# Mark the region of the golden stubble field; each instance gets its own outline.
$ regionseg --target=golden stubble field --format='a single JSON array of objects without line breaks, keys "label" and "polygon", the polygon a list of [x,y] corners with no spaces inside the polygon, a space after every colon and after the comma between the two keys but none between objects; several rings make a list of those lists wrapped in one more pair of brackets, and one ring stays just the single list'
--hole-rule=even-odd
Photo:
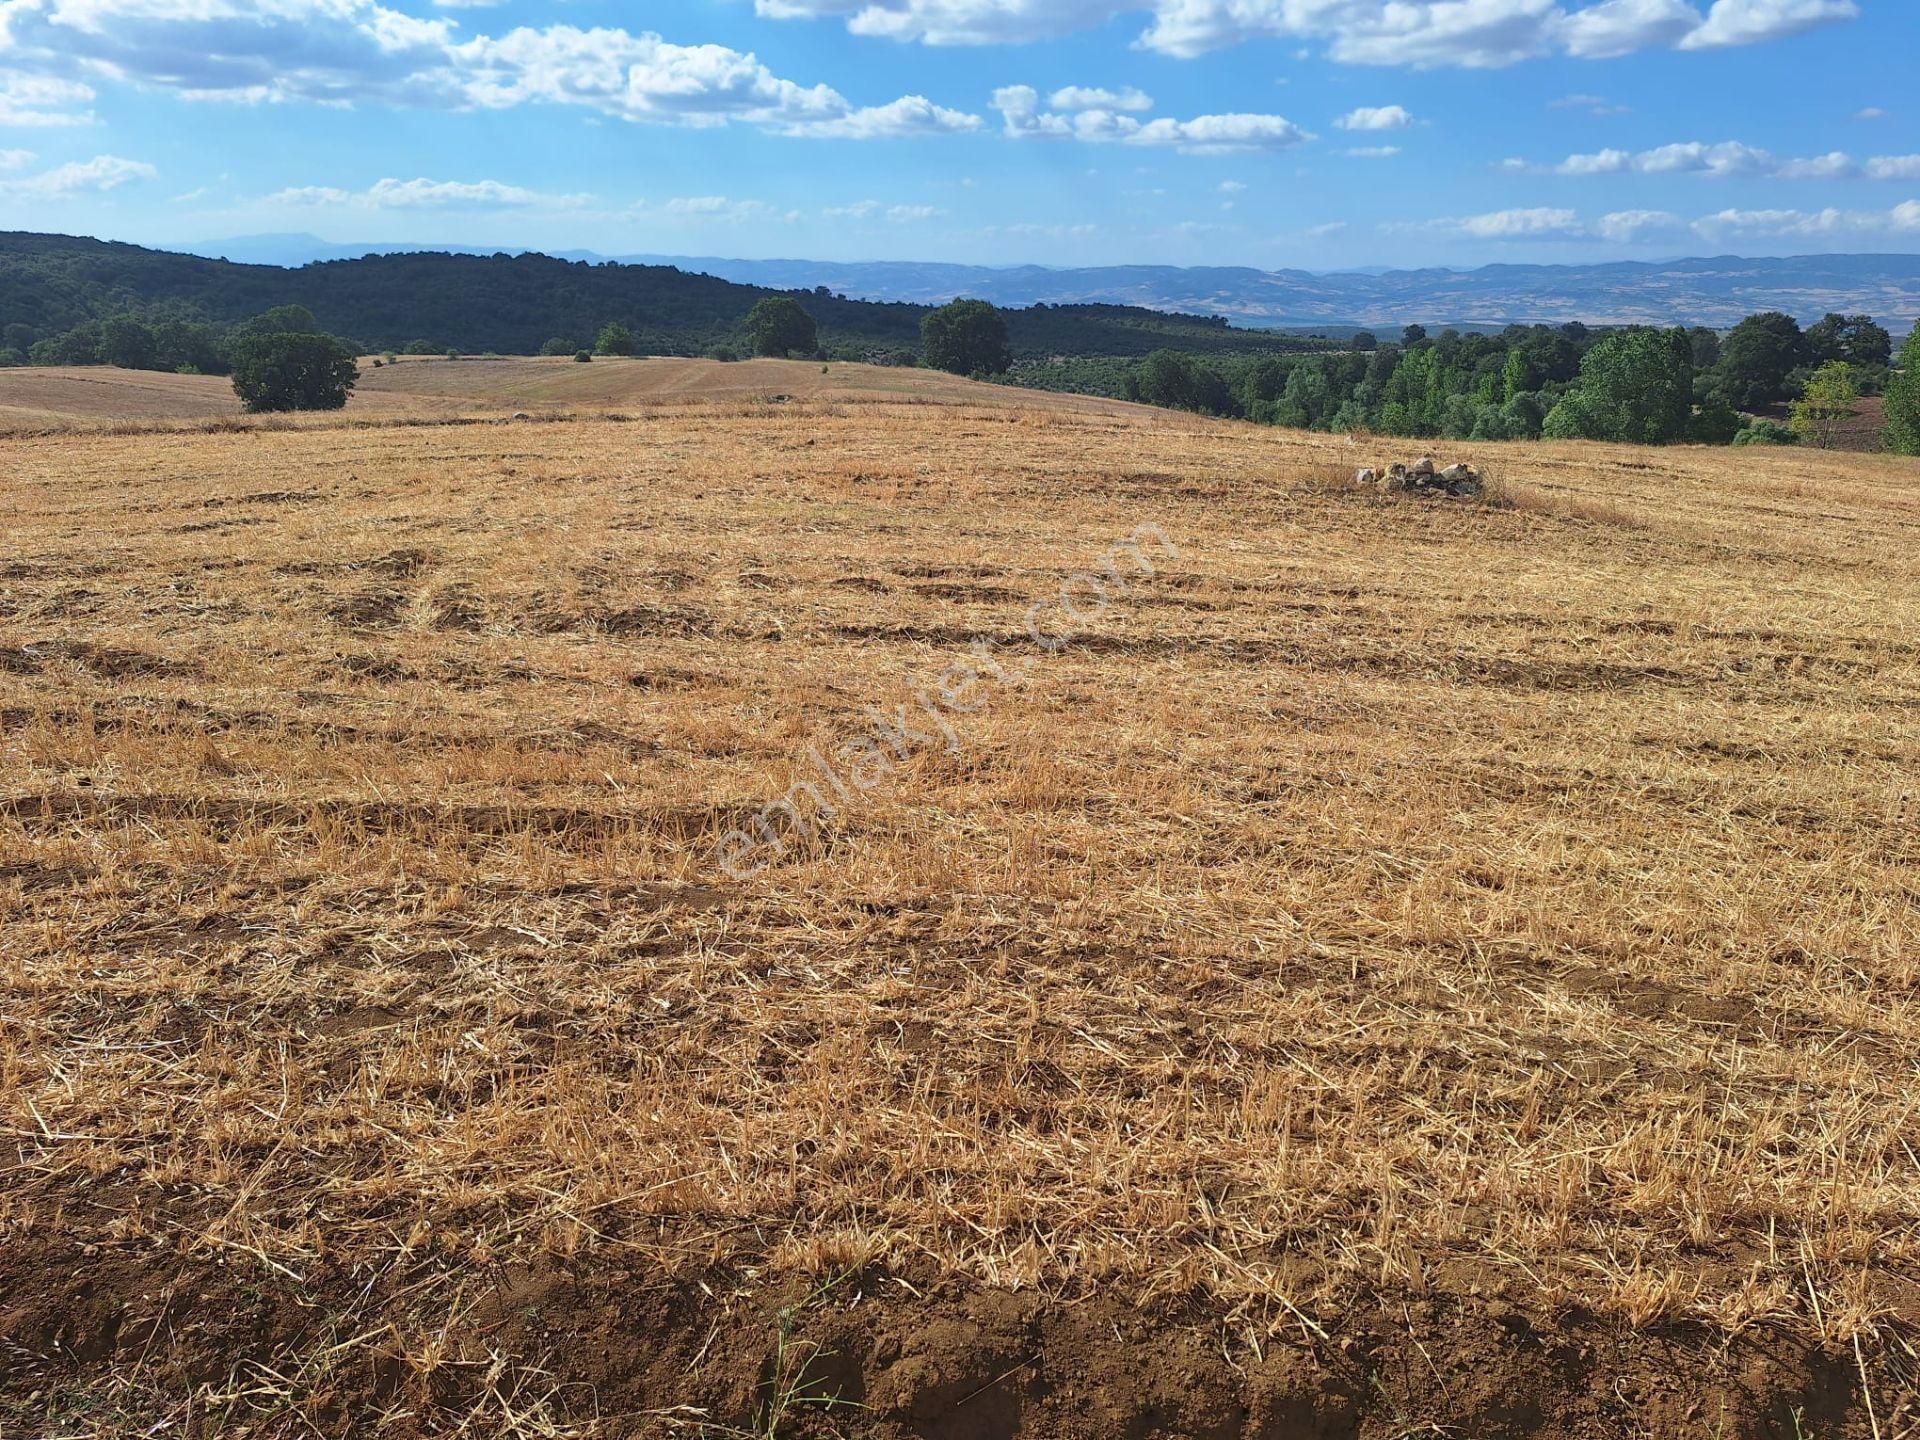
[{"label": "golden stubble field", "polygon": [[1418,452],[1138,411],[1088,414],[875,400],[644,406],[627,418],[47,434],[0,443],[0,1434],[1057,1436],[1898,1437],[1920,1422],[1919,842],[1920,465],[1865,457],[1586,447],[1463,447],[1502,483],[1499,504],[1391,498],[1343,485],[1354,467]]}]

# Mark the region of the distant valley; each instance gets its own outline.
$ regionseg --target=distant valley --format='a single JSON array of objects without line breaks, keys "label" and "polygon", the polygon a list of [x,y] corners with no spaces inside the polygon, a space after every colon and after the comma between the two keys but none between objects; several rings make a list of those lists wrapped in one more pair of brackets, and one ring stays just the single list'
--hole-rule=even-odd
[{"label": "distant valley", "polygon": [[[936,262],[771,260],[675,255],[604,255],[568,250],[557,258],[664,265],[768,289],[826,289],[855,299],[937,304],[964,294],[1012,307],[1040,304],[1114,304],[1226,317],[1236,324],[1255,327],[1392,327],[1411,322],[1484,326],[1519,321],[1731,325],[1750,313],[1778,309],[1808,323],[1831,311],[1871,313],[1899,331],[1920,319],[1920,255],[1837,254],[1771,258],[1718,257],[1585,265],[1494,265],[1472,270],[1431,269],[1320,274],[1235,267],[1118,266],[1063,269],[1035,266],[1001,268]],[[190,247],[193,253],[251,263],[289,266],[365,255],[434,249],[489,254],[491,248],[462,245],[336,245],[303,235],[270,235],[216,241]]]}]

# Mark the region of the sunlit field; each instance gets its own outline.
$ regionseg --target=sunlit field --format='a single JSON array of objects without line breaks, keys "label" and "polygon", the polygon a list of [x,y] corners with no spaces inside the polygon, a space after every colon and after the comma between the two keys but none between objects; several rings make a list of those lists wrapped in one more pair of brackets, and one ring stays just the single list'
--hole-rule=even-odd
[{"label": "sunlit field", "polygon": [[739,392],[446,390],[396,366],[343,417],[284,421],[46,410],[0,445],[0,1434],[505,1435],[1882,1437],[1920,1425],[1920,840],[1920,463],[1860,455],[1576,446],[1442,446],[1493,482],[1478,502],[1355,489],[1356,468],[1418,458],[1419,443],[1313,436],[1124,407],[833,366],[831,394],[770,372]]}]

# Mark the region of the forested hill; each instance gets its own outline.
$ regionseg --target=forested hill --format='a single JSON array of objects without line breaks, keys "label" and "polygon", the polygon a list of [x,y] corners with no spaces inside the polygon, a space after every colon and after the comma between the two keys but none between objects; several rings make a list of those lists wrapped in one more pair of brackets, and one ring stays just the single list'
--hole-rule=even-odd
[{"label": "forested hill", "polygon": [[[532,353],[556,338],[584,347],[610,321],[630,327],[643,353],[696,354],[737,339],[741,321],[758,300],[781,292],[656,265],[574,262],[539,255],[407,253],[322,262],[294,269],[237,263],[78,237],[0,231],[0,338],[16,350],[90,320],[123,314],[231,324],[278,305],[304,305],[324,328],[372,350],[399,349],[417,342],[468,352]],[[1230,329],[1225,320],[1109,305],[1037,306],[1007,313],[1013,346],[1020,355],[1138,356],[1168,345],[1197,354],[1265,353],[1304,346],[1268,334]],[[802,292],[803,302],[818,324],[824,351],[841,355],[917,348],[924,305],[849,300],[821,291]]]}]

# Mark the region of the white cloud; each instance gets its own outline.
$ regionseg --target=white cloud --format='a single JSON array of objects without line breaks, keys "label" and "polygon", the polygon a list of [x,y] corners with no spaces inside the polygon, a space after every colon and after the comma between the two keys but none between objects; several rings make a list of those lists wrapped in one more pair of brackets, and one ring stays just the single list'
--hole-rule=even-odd
[{"label": "white cloud", "polygon": [[1824,238],[1842,235],[1904,233],[1920,230],[1920,201],[1907,201],[1888,211],[1859,212],[1829,208],[1812,212],[1793,209],[1740,210],[1731,208],[1697,220],[1694,228],[1704,235],[1715,239],[1738,235],[1807,238]]},{"label": "white cloud", "polygon": [[1920,155],[1874,157],[1866,162],[1864,172],[1869,178],[1880,181],[1901,180],[1920,180]]},{"label": "white cloud", "polygon": [[1862,109],[1855,114],[1854,119],[1861,121],[1875,121],[1886,118],[1888,112],[1884,108],[1870,106]]},{"label": "white cloud", "polygon": [[[92,122],[92,114],[72,108],[87,105],[95,98],[95,91],[88,85],[60,77],[31,74],[11,69],[0,69],[0,126],[19,127],[48,127],[82,125]],[[7,50],[5,12],[0,8],[0,52]]]},{"label": "white cloud", "polygon": [[513,208],[537,205],[566,205],[584,203],[589,196],[547,196],[524,188],[490,180],[474,182],[440,181],[422,178],[404,181],[384,177],[371,186],[366,196],[369,203],[380,208]]},{"label": "white cloud", "polygon": [[[69,198],[84,194],[104,194],[138,180],[156,178],[158,171],[150,164],[110,155],[99,155],[88,161],[67,163],[40,173],[0,182],[0,193],[11,197],[50,200]],[[9,152],[18,156],[27,152]]]},{"label": "white cloud", "polygon": [[777,221],[790,223],[800,219],[800,212],[792,210],[781,212],[761,201],[748,199],[735,199],[723,196],[696,196],[670,199],[664,208],[668,215],[680,219],[700,222],[719,221],[731,223]]},{"label": "white cloud", "polygon": [[1598,59],[1618,57],[1646,49],[1666,47],[1682,40],[1701,25],[1700,15],[1686,0],[1608,0],[1566,16],[1560,24],[1560,37],[1567,52],[1579,58]]},{"label": "white cloud", "polygon": [[977,115],[937,106],[921,95],[905,96],[885,105],[856,109],[831,119],[806,121],[787,127],[786,133],[797,136],[861,140],[969,133],[983,129],[984,123]]},{"label": "white cloud", "polygon": [[1107,109],[1087,109],[1068,114],[1041,108],[1041,97],[1032,86],[1018,85],[1001,87],[993,93],[992,107],[1002,115],[1006,134],[1013,137],[1071,139],[1087,142],[1172,147],[1189,154],[1218,154],[1282,149],[1314,138],[1284,116],[1257,114],[1204,115],[1188,120],[1162,118],[1149,120]]},{"label": "white cloud", "polygon": [[1125,15],[1145,15],[1141,46],[1184,58],[1262,38],[1323,43],[1334,61],[1358,64],[1491,67],[1556,53],[1594,59],[1665,46],[1698,48],[1758,43],[1859,14],[1854,0],[1718,0],[1704,16],[1696,0],[1349,0],[755,0],[760,15],[781,19],[838,19],[856,34],[938,45],[1026,44],[1105,24]]},{"label": "white cloud", "polygon": [[590,202],[591,195],[550,195],[492,180],[465,182],[418,178],[405,181],[384,177],[359,194],[335,187],[309,186],[288,188],[267,197],[269,203],[296,206],[336,207],[347,206],[369,209],[429,209],[442,208],[481,209],[541,207],[570,208]]},{"label": "white cloud", "polygon": [[1563,110],[1582,109],[1597,117],[1608,117],[1630,113],[1630,107],[1611,103],[1606,97],[1587,94],[1572,94],[1549,103],[1548,108],[1552,110]]},{"label": "white cloud", "polygon": [[1506,210],[1444,222],[1470,236],[1486,239],[1509,239],[1578,233],[1581,227],[1577,213],[1567,209],[1538,207]]},{"label": "white cloud", "polygon": [[1397,104],[1377,107],[1360,107],[1333,121],[1337,128],[1353,131],[1390,131],[1404,129],[1413,124],[1413,116],[1403,107]]},{"label": "white cloud", "polygon": [[1392,145],[1381,145],[1379,146],[1351,147],[1342,152],[1347,156],[1357,158],[1392,158],[1402,153],[1401,147]]},{"label": "white cloud", "polygon": [[845,206],[828,208],[821,213],[828,218],[862,220],[884,219],[893,224],[907,224],[939,217],[947,212],[931,205],[909,205],[903,204],[887,205],[882,202],[869,199]]},{"label": "white cloud", "polygon": [[1214,154],[1287,148],[1314,138],[1307,132],[1282,116],[1257,114],[1202,115],[1186,121],[1166,119],[1150,121],[1128,139],[1133,144],[1174,147],[1188,154]]},{"label": "white cloud", "polygon": [[1125,87],[1117,91],[1100,88],[1069,86],[1054,92],[1049,101],[1050,108],[1056,111],[1070,112],[1095,109],[1113,111],[1142,112],[1152,110],[1154,102],[1148,95],[1134,87]]},{"label": "white cloud", "polygon": [[804,85],[775,74],[753,55],[714,44],[680,45],[649,32],[553,25],[464,38],[450,18],[421,19],[375,0],[0,0],[0,123],[73,122],[73,107],[89,102],[100,78],[169,91],[184,98],[250,103],[297,100],[328,104],[378,103],[424,107],[502,109],[525,104],[576,105],[633,121],[699,126],[744,123],[793,134],[837,135],[857,139],[977,130],[980,120],[914,96],[861,108],[826,84]]},{"label": "white cloud", "polygon": [[1705,22],[1680,42],[1681,49],[1700,49],[1747,45],[1792,36],[1824,24],[1857,18],[1861,11],[1855,0],[1715,0]]},{"label": "white cloud", "polygon": [[350,192],[335,187],[304,186],[287,188],[266,197],[266,203],[296,206],[341,206],[349,204],[354,198]]},{"label": "white cloud", "polygon": [[1676,230],[1684,227],[1685,223],[1679,216],[1664,211],[1644,210],[1632,210],[1611,213],[1600,218],[1593,227],[1602,238],[1617,242],[1633,242],[1646,232]]},{"label": "white cloud", "polygon": [[[1617,149],[1608,149],[1593,153],[1570,156],[1555,169],[1558,174],[1577,176],[1620,173],[1633,168],[1633,156],[1628,152]],[[1509,168],[1527,169],[1524,162],[1509,162]]]},{"label": "white cloud", "polygon": [[1248,187],[1245,182],[1230,179],[1222,181],[1216,188],[1220,194],[1227,195],[1234,195],[1245,191]]},{"label": "white cloud", "polygon": [[1709,178],[1764,177],[1787,180],[1837,180],[1864,177],[1879,180],[1920,179],[1920,156],[1882,156],[1859,162],[1845,152],[1790,159],[1777,157],[1766,150],[1736,142],[1682,142],[1635,153],[1615,148],[1570,156],[1556,165],[1539,166],[1515,158],[1504,161],[1500,167],[1510,172],[1583,176],[1637,173],[1656,175],[1701,175]]},{"label": "white cloud", "polygon": [[34,152],[22,149],[0,150],[0,174],[10,174],[26,169],[37,158]]},{"label": "white cloud", "polygon": [[1568,54],[1584,60],[1606,60],[1672,45],[1699,29],[1699,12],[1684,0],[1605,0],[1600,4],[1570,14],[1559,24],[1559,34]]},{"label": "white cloud", "polygon": [[1698,142],[1684,142],[1655,148],[1635,156],[1634,167],[1644,173],[1655,174],[1701,173],[1716,176],[1768,173],[1776,167],[1773,158],[1765,151],[1736,142],[1705,144]]},{"label": "white cloud", "polygon": [[1834,179],[1849,178],[1860,173],[1859,167],[1849,155],[1836,151],[1826,155],[1782,162],[1774,172],[1780,179]]}]

